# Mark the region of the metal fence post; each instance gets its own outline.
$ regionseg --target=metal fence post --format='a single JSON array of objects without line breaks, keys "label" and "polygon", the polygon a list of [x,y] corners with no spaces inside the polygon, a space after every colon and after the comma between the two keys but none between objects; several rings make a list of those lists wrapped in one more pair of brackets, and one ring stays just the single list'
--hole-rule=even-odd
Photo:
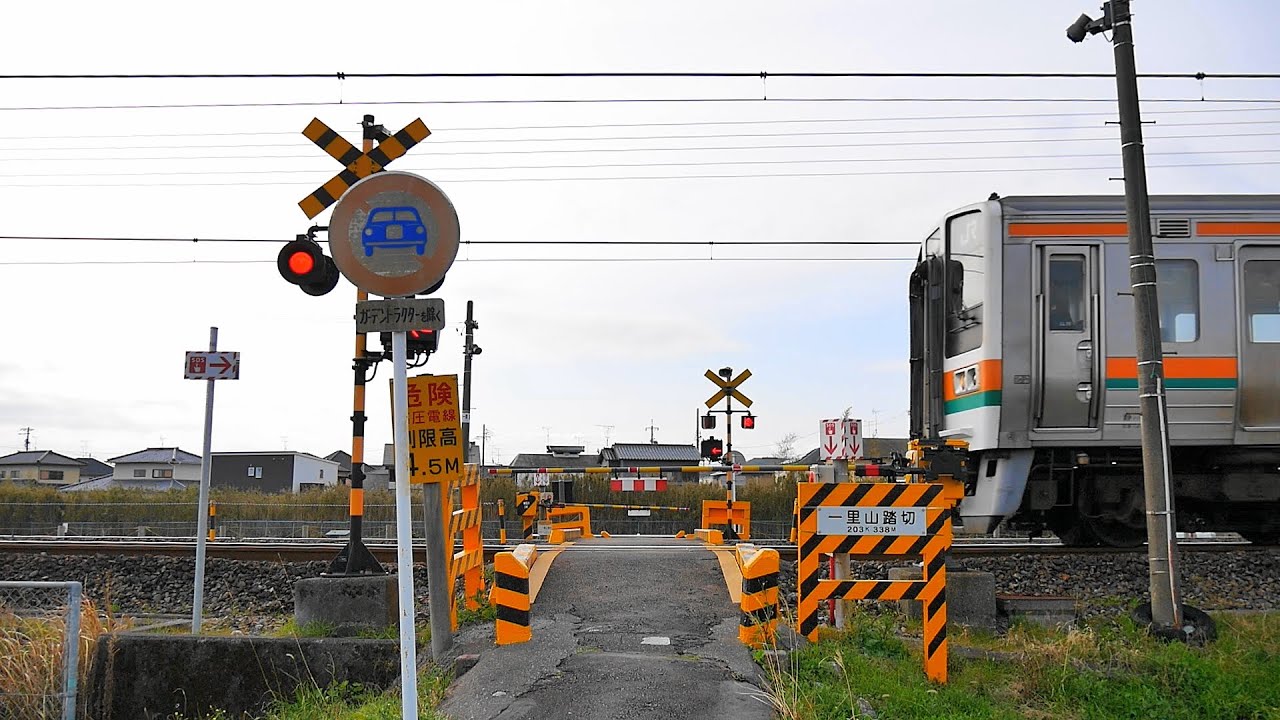
[{"label": "metal fence post", "polygon": [[79,581],[66,583],[68,590],[68,603],[65,627],[66,636],[64,646],[63,662],[64,668],[64,720],[76,720],[76,703],[78,687],[78,660],[80,645],[79,641],[81,613],[82,585]]}]

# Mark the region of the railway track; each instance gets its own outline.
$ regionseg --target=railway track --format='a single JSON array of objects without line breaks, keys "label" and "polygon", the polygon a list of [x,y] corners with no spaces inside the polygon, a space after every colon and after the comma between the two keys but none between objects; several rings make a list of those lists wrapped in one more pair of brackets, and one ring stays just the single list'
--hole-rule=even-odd
[{"label": "railway track", "polygon": [[[53,555],[159,555],[175,557],[194,557],[196,544],[194,540],[180,539],[163,540],[38,538],[0,539],[0,553],[43,553]],[[207,556],[227,559],[294,562],[332,560],[344,546],[344,542],[267,540],[255,541],[230,541],[220,540],[206,544]],[[1057,542],[1041,541],[961,541],[953,546],[951,554],[956,557],[972,557],[1010,555],[1128,554],[1146,552],[1144,547],[1132,548],[1066,547]],[[608,544],[563,546],[569,552],[615,552],[636,551],[659,546],[646,544],[644,536],[615,536]],[[1213,540],[1190,540],[1177,543],[1183,552],[1225,552],[1269,549],[1241,541]],[[370,550],[381,562],[394,563],[396,546],[390,543],[365,543]],[[795,561],[797,548],[793,545],[757,541],[757,545],[778,549],[783,560]],[[513,547],[515,543],[504,545],[487,541],[484,545],[485,561],[491,561],[494,554]],[[414,561],[425,561],[424,548],[420,545],[414,545]],[[700,547],[700,543],[689,542],[690,550]],[[660,546],[670,551],[671,545]]]}]

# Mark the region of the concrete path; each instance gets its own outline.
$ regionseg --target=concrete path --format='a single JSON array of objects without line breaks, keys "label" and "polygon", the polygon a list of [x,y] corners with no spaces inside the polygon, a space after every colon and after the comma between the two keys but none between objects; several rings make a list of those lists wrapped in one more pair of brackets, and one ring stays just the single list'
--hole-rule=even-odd
[{"label": "concrete path", "polygon": [[[738,608],[731,601],[720,561],[704,544],[688,540],[616,537],[580,541],[566,547],[554,560],[532,608],[532,642],[501,647],[494,645],[492,625],[471,628],[459,641],[462,649],[481,653],[481,661],[454,684],[441,711],[455,720],[535,720],[545,718],[579,718],[585,720],[666,720],[722,718],[765,720],[774,715],[759,685],[758,670],[747,649],[737,641]],[[659,546],[648,549],[610,550],[630,545]]]}]

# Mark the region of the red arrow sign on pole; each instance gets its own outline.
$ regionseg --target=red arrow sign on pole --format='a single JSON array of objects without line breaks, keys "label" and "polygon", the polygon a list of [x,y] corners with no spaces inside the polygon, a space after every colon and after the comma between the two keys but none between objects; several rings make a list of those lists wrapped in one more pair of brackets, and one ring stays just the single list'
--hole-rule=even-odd
[{"label": "red arrow sign on pole", "polygon": [[220,368],[219,374],[226,374],[234,367],[234,363],[232,363],[226,355],[218,355],[218,362],[212,362],[208,365],[212,368]]}]

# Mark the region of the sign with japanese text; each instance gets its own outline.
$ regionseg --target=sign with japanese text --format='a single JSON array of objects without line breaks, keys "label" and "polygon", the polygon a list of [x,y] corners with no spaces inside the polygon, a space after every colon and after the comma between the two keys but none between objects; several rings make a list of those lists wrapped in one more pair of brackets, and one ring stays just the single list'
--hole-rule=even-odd
[{"label": "sign with japanese text", "polygon": [[926,534],[925,508],[897,507],[818,507],[817,511],[817,535],[841,535],[922,536]]},{"label": "sign with japanese text", "polygon": [[398,298],[390,299],[361,301],[357,302],[355,319],[357,332],[363,333],[386,332],[406,332],[414,330],[442,330],[445,324],[444,301],[438,298]]},{"label": "sign with japanese text", "polygon": [[457,375],[424,375],[408,379],[408,425],[410,464],[410,484],[433,483],[460,480],[463,473],[463,458],[461,414],[458,408]]}]

